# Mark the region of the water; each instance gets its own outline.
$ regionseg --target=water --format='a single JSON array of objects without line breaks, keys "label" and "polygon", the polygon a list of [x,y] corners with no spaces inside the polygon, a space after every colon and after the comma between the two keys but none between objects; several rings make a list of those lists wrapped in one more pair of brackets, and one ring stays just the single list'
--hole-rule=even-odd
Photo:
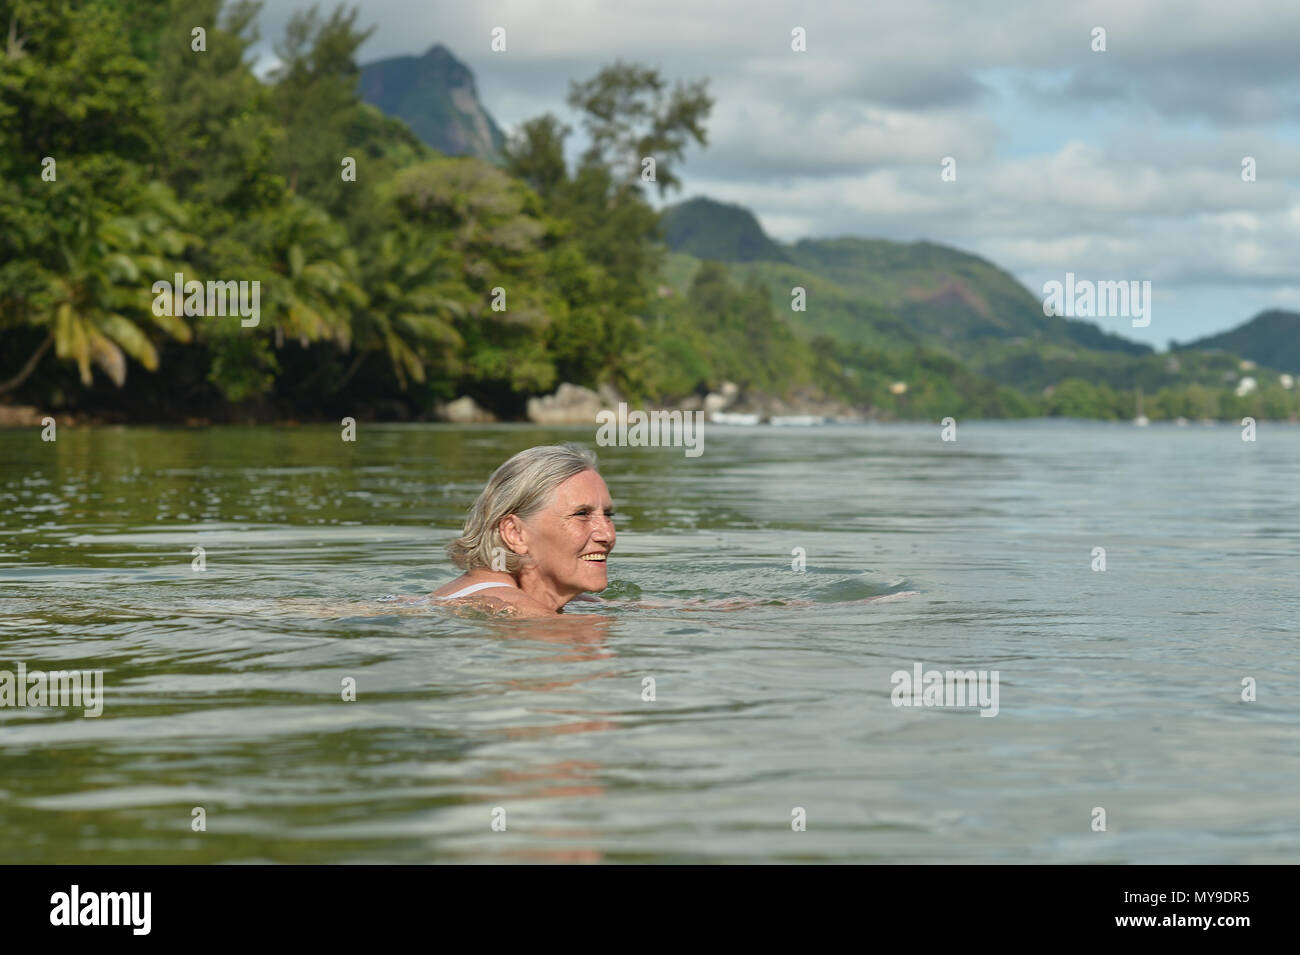
[{"label": "water", "polygon": [[[424,594],[454,576],[440,551],[493,467],[530,444],[593,439],[592,429],[361,425],[357,444],[342,443],[337,427],[63,430],[51,445],[34,430],[0,434],[0,668],[104,669],[106,703],[98,720],[66,708],[0,708],[0,860],[7,862],[452,862],[456,861],[1293,862],[1300,842],[1295,585],[1300,428],[1266,424],[1252,445],[1235,429],[1037,422],[960,424],[957,443],[940,442],[938,425],[708,429],[701,458],[673,449],[597,449],[620,515],[610,594],[655,601],[761,597],[773,602],[736,611],[625,607],[545,621],[494,620],[374,603],[384,593]],[[999,671],[1000,711],[891,705],[891,673],[923,667]],[[1241,702],[1243,678],[1257,681],[1257,702]],[[1092,831],[1094,806],[1106,809],[1106,832]],[[1093,572],[1093,548],[1105,547],[1107,570]],[[807,831],[791,831],[795,807],[806,810]],[[346,677],[357,680],[357,701],[341,700]],[[204,548],[207,571],[191,570],[195,546]],[[642,701],[643,678],[654,677],[656,700]],[[795,547],[806,552],[806,572],[791,570]],[[191,829],[196,806],[206,813],[206,832]],[[506,832],[491,829],[496,808],[505,810]],[[865,596],[916,593],[864,604]]]}]

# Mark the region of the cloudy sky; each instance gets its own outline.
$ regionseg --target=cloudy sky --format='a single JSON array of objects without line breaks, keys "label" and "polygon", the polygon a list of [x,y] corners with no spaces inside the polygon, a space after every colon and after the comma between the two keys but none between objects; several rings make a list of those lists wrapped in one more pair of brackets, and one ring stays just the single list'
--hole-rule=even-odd
[{"label": "cloudy sky", "polygon": [[[708,120],[709,146],[688,151],[679,199],[702,195],[748,206],[772,236],[784,241],[845,235],[940,242],[985,256],[1040,294],[1044,283],[1073,271],[1079,279],[1152,281],[1151,326],[1135,330],[1126,318],[1097,319],[1103,327],[1158,346],[1224,330],[1271,306],[1300,310],[1300,75],[1296,67],[1300,6],[1261,1],[1104,0],[1057,10],[1036,0],[909,0],[905,2],[717,0],[360,0],[361,20],[378,28],[362,49],[362,61],[421,52],[440,41],[474,70],[482,103],[507,133],[527,119],[551,110],[577,130],[579,123],[564,104],[570,80],[585,79],[618,58],[656,66],[669,80],[707,78],[716,104]],[[289,15],[308,0],[266,0],[261,21],[265,65]],[[506,28],[507,52],[490,51],[491,30]],[[791,30],[806,29],[807,52],[791,51]],[[941,160],[956,158],[956,181],[941,181]],[[1243,182],[1243,158],[1255,159],[1257,181]],[[1096,27],[1105,28],[1105,52],[1092,51]]]}]

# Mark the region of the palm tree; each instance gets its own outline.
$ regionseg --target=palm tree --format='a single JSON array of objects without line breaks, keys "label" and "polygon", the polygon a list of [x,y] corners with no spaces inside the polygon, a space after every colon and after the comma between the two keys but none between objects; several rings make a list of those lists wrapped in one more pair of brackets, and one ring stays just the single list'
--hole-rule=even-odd
[{"label": "palm tree", "polygon": [[350,323],[351,309],[365,304],[367,297],[355,280],[358,268],[355,252],[347,247],[346,231],[317,206],[301,198],[291,197],[284,208],[277,209],[269,215],[270,231],[267,251],[274,272],[268,283],[268,299],[273,311],[271,321],[277,348],[282,347],[285,337],[296,337],[305,348],[312,341],[335,341],[344,351],[350,347],[352,335]]},{"label": "palm tree", "polygon": [[341,387],[357,370],[366,355],[375,350],[386,350],[402,391],[406,390],[408,377],[422,384],[426,379],[426,366],[432,360],[430,352],[435,350],[441,363],[447,364],[464,344],[453,320],[466,318],[465,286],[454,279],[448,268],[446,256],[432,248],[428,237],[406,228],[385,232],[368,266],[366,285],[371,290],[369,306],[356,310],[353,323],[359,355],[335,387]]},{"label": "palm tree", "polygon": [[160,316],[153,313],[147,273],[160,274],[183,268],[178,258],[195,238],[181,231],[182,211],[166,187],[156,183],[142,190],[135,214],[100,217],[91,203],[81,204],[71,230],[51,238],[57,254],[57,270],[39,265],[28,272],[30,296],[19,297],[32,325],[49,329],[41,344],[16,376],[0,384],[0,394],[15,389],[25,382],[52,345],[58,358],[76,362],[83,385],[92,385],[94,364],[120,388],[127,378],[127,357],[133,358],[151,372],[158,369],[158,353],[146,330],[150,322],[177,340],[188,343],[193,335],[188,325],[178,316]]}]

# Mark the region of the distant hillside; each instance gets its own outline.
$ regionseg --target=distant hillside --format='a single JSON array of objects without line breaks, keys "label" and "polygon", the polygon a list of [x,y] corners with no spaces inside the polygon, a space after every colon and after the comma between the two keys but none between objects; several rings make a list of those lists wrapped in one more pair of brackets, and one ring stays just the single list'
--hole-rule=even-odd
[{"label": "distant hillside", "polygon": [[686,253],[700,259],[710,259],[723,262],[788,261],[788,256],[781,247],[767,236],[751,211],[741,206],[724,204],[707,198],[697,198],[667,208],[663,214],[661,225],[668,244],[672,250]]},{"label": "distant hillside", "polygon": [[1043,315],[1042,302],[1005,271],[977,256],[930,242],[901,243],[884,240],[843,238],[824,240],[801,240],[790,250],[793,262],[807,271],[825,277],[860,299],[872,302],[896,315],[923,343],[948,348],[987,339],[1011,341],[1021,339],[1136,355],[1152,353],[1150,346],[1125,339],[1090,322]]},{"label": "distant hillside", "polygon": [[[898,347],[923,344],[963,357],[972,343],[1029,341],[1137,356],[1152,354],[1151,346],[1128,340],[1091,322],[1043,315],[1041,301],[1010,275],[977,256],[930,242],[902,243],[876,239],[848,238],[800,241],[789,247],[767,237],[751,212],[744,208],[700,198],[665,209],[662,226],[670,250],[681,255],[732,263],[739,277],[756,272],[772,292],[774,304],[783,311],[789,311],[791,287],[801,286],[808,290],[808,309],[794,323],[804,337],[825,334],[870,347]],[[681,278],[684,270],[680,263],[670,266],[667,274]]]},{"label": "distant hillside", "polygon": [[472,71],[438,43],[421,56],[401,56],[362,65],[359,87],[360,97],[387,115],[403,120],[423,142],[448,155],[472,155],[491,162],[499,161],[504,135],[479,101]]},{"label": "distant hillside", "polygon": [[1171,344],[1171,349],[1182,350],[1194,349],[1223,351],[1250,359],[1265,367],[1292,372],[1300,370],[1300,313],[1277,310],[1269,310],[1261,313],[1238,327],[1217,335],[1205,337],[1186,344]]}]

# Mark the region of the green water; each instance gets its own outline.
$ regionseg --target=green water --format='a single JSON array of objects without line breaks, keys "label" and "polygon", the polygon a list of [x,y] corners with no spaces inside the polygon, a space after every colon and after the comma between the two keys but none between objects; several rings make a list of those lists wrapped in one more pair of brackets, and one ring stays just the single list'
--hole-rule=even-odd
[{"label": "green water", "polygon": [[[1252,444],[1231,427],[1162,428],[1059,422],[961,424],[956,443],[940,442],[938,425],[708,429],[700,458],[672,448],[597,448],[620,521],[607,594],[626,602],[549,621],[488,620],[374,603],[384,593],[424,594],[455,575],[440,551],[487,476],[505,457],[531,444],[594,439],[594,429],[362,425],[356,443],[341,442],[338,428],[65,429],[49,444],[35,430],[0,432],[0,668],[103,670],[104,715],[51,707],[0,707],[0,860],[10,862],[880,861],[891,862],[1292,862],[1300,845],[1300,669],[1296,662],[1300,428],[1265,424]],[[999,671],[1000,709],[893,706],[891,674],[914,667]],[[736,611],[635,607],[635,599],[665,601],[763,597],[771,603]],[[1242,679],[1256,680],[1258,700],[1242,702]],[[1095,806],[1106,809],[1106,832],[1092,831]],[[1093,571],[1094,547],[1106,548],[1106,571]],[[806,811],[806,832],[791,829],[795,807]],[[356,680],[357,700],[342,700],[344,678]],[[191,828],[196,806],[206,813],[206,832]],[[192,569],[194,547],[203,547],[206,571]]]}]

